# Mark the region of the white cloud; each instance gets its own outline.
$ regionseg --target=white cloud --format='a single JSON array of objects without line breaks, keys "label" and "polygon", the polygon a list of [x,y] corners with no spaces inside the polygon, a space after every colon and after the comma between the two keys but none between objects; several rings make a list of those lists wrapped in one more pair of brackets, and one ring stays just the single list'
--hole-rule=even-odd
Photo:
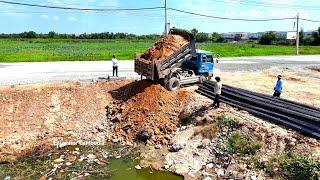
[{"label": "white cloud", "polygon": [[74,21],[72,22],[77,21],[78,21],[78,19],[74,17],[71,16],[70,18],[69,16],[67,20],[70,21]]},{"label": "white cloud", "polygon": [[52,19],[54,21],[59,21],[60,17],[59,19],[59,16],[53,16]]},{"label": "white cloud", "polygon": [[45,19],[49,19],[49,16],[45,14],[42,14],[40,17],[40,18]]},{"label": "white cloud", "polygon": [[40,14],[40,18],[46,20],[59,21],[60,20],[59,16],[50,16],[46,14],[42,14],[41,16]]}]

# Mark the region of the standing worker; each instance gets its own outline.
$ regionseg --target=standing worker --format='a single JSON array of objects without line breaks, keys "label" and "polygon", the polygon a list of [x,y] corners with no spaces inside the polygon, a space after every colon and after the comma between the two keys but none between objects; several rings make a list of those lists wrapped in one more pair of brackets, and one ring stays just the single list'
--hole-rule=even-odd
[{"label": "standing worker", "polygon": [[273,96],[276,97],[280,98],[281,92],[282,94],[283,85],[282,76],[280,75],[278,75],[278,79],[274,88],[274,92]]},{"label": "standing worker", "polygon": [[220,100],[219,100],[221,93],[222,85],[220,77],[215,77],[215,81],[213,81],[214,85],[214,89],[215,97],[213,104],[213,105],[215,108],[219,108]]},{"label": "standing worker", "polygon": [[113,69],[113,77],[114,77],[116,73],[116,77],[118,77],[118,61],[115,56],[114,54],[112,59]]}]

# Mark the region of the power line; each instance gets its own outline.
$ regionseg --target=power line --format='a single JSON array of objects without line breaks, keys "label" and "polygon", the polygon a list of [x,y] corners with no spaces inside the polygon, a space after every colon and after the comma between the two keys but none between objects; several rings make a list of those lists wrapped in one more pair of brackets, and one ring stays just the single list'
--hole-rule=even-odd
[{"label": "power line", "polygon": [[0,3],[10,4],[17,5],[33,7],[47,8],[54,9],[72,10],[89,11],[134,11],[147,10],[160,9],[164,9],[164,7],[152,7],[134,8],[116,8],[112,9],[94,8],[85,8],[67,7],[56,6],[42,5],[35,4],[23,3],[16,2],[4,1],[0,0]]},{"label": "power line", "polygon": [[[58,2],[53,2],[52,4],[60,5],[73,6],[81,6],[85,5],[90,7],[99,8],[103,8],[101,7],[105,8],[107,7],[110,8],[117,8],[114,6],[99,6],[91,5],[87,3],[86,4],[80,3],[69,3],[57,1]],[[44,2],[40,0],[41,1],[35,0],[31,0],[25,1],[17,0],[14,2],[25,3],[37,3],[41,5],[47,5],[47,3],[44,3]]]},{"label": "power line", "polygon": [[299,19],[302,20],[312,22],[320,23],[320,21],[308,19],[302,18]]},{"label": "power line", "polygon": [[281,8],[301,9],[316,10],[320,10],[320,7],[311,6],[297,5],[297,6],[285,4],[273,3],[260,2],[251,0],[241,0],[243,1],[237,0],[229,0],[228,2],[221,0],[210,0],[213,1],[221,3],[228,3],[226,4],[239,3],[244,5],[255,6],[262,6],[266,7]]},{"label": "power line", "polygon": [[211,18],[216,19],[230,20],[241,21],[274,21],[287,20],[291,20],[296,18],[281,18],[265,19],[251,19],[237,18],[233,18],[223,17],[207,15],[191,12],[177,9],[173,8],[168,8],[168,9],[179,12],[183,13],[188,14],[199,16]]}]

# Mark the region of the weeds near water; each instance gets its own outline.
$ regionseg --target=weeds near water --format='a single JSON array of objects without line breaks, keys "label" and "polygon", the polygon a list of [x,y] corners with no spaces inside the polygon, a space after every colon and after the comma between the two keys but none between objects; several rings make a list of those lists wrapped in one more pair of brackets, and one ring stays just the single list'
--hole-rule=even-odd
[{"label": "weeds near water", "polygon": [[243,155],[247,154],[254,155],[262,146],[262,142],[259,141],[251,138],[249,136],[242,134],[238,132],[234,132],[230,137],[228,140],[228,148],[230,152],[237,154]]}]

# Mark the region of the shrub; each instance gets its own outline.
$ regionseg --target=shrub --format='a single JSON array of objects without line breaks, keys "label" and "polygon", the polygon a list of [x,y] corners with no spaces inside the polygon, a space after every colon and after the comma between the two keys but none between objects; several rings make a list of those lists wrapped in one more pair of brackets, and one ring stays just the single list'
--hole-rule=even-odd
[{"label": "shrub", "polygon": [[235,127],[235,121],[234,116],[233,118],[230,114],[224,113],[223,114],[218,116],[216,119],[216,121],[218,125],[220,128],[227,127],[231,128]]},{"label": "shrub", "polygon": [[307,157],[306,156],[302,156],[294,157],[287,156],[287,157],[281,159],[280,162],[280,166],[282,175],[289,179],[297,180],[304,179],[312,179],[316,180],[320,179],[320,162],[317,162],[313,161]]},{"label": "shrub", "polygon": [[276,39],[276,37],[275,33],[270,31],[271,32],[268,32],[262,35],[261,40],[260,38],[259,44],[266,45],[271,45],[273,41],[277,40]]},{"label": "shrub", "polygon": [[238,132],[236,132],[232,134],[228,141],[228,147],[230,152],[235,153],[242,155],[248,154],[253,155],[261,148],[262,144],[260,141],[251,139],[251,138]]},{"label": "shrub", "polygon": [[267,171],[271,176],[275,176],[276,175],[284,179],[300,180],[301,179],[317,180],[320,179],[320,163],[314,161],[310,159],[306,156],[295,156],[290,154],[280,157],[273,157],[268,160],[265,164]]}]

